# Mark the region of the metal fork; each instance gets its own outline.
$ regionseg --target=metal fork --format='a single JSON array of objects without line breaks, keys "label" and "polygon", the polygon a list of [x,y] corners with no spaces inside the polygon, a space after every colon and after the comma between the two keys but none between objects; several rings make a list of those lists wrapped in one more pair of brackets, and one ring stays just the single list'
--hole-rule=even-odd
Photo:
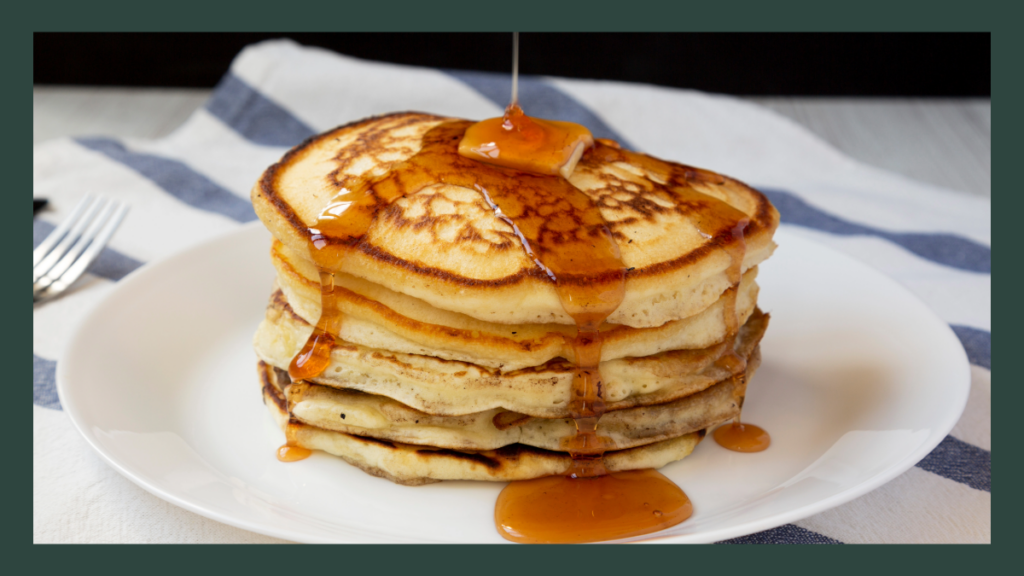
[{"label": "metal fork", "polygon": [[87,195],[76,207],[68,218],[59,225],[33,252],[33,301],[39,303],[51,299],[61,294],[77,280],[97,257],[113,235],[128,210],[127,204]]}]

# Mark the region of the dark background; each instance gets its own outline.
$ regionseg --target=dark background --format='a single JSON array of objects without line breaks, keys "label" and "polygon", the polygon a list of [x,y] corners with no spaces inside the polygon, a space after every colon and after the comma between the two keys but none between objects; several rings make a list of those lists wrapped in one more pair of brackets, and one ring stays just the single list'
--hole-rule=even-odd
[{"label": "dark background", "polygon": [[[620,33],[521,33],[520,38],[520,73],[631,81],[741,95],[990,97],[990,35],[986,33],[771,33]],[[302,44],[319,46],[360,58],[431,67],[479,70],[507,73],[511,68],[511,33],[173,33],[35,33],[34,38],[34,83],[39,84],[187,87],[213,87],[243,46],[262,40],[287,36]]]}]

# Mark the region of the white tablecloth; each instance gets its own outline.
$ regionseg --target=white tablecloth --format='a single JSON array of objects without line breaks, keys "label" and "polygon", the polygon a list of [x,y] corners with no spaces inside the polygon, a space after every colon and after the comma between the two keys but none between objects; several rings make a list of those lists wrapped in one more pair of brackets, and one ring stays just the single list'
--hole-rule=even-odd
[{"label": "white tablecloth", "polygon": [[[55,390],[55,368],[72,331],[83,316],[129,272],[255,219],[247,194],[262,170],[307,136],[365,116],[409,109],[469,118],[498,116],[510,95],[508,75],[414,68],[362,61],[282,40],[254,45],[241,52],[207,104],[171,135],[158,141],[123,141],[101,137],[54,140],[34,149],[34,196],[50,198],[53,207],[34,220],[34,239],[37,244],[87,192],[99,193],[129,201],[133,209],[105,252],[71,294],[34,310],[34,540],[38,542],[274,542],[279,541],[203,518],[154,497],[114,472],[87,446],[61,410]],[[740,539],[744,542],[987,542],[991,541],[990,337],[991,302],[990,203],[905,179],[852,161],[783,117],[730,97],[651,86],[554,78],[523,78],[519,98],[531,115],[576,121],[589,126],[596,136],[613,138],[633,149],[730,174],[766,192],[781,211],[784,226],[860,259],[902,283],[955,329],[972,363],[972,388],[965,414],[947,438],[918,465],[886,485],[852,502],[800,521]]]}]

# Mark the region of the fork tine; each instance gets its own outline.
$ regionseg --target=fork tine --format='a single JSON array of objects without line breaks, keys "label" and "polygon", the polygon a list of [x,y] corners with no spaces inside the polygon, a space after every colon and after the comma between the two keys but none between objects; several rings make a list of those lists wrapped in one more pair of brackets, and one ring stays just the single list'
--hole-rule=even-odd
[{"label": "fork tine", "polygon": [[110,206],[114,211],[113,215],[108,218],[104,217],[105,223],[88,247],[69,268],[48,286],[39,293],[34,295],[34,301],[38,302],[57,296],[73,284],[85,271],[88,267],[99,255],[121,223],[128,210],[128,204],[114,203]]},{"label": "fork tine", "polygon": [[63,257],[50,268],[34,285],[34,292],[44,289],[58,279],[72,266],[79,256],[93,240],[118,206],[118,202],[109,202],[100,214],[93,219],[88,228],[66,252]]},{"label": "fork tine", "polygon": [[33,268],[39,263],[77,220],[94,198],[91,194],[87,194],[76,206],[70,215],[61,222],[33,251]]},{"label": "fork tine", "polygon": [[101,197],[97,202],[92,203],[88,208],[84,216],[78,219],[72,224],[71,228],[54,248],[45,256],[39,264],[34,266],[33,273],[33,281],[34,283],[45,274],[66,254],[68,250],[79,238],[86,227],[107,201]]}]

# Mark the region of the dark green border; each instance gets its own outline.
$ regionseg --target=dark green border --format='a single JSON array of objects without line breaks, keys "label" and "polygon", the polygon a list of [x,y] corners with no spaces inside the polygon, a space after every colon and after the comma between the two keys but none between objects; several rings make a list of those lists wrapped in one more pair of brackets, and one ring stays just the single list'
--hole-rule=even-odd
[{"label": "dark green border", "polygon": [[35,31],[381,31],[508,31],[512,30],[543,31],[993,31],[1001,26],[1011,32],[1013,20],[1007,9],[990,0],[948,1],[859,0],[855,2],[828,3],[817,0],[722,0],[714,1],[590,0],[586,2],[558,2],[554,0],[519,0],[487,3],[476,0],[435,1],[391,0],[376,2],[343,0],[291,1],[250,0],[244,3],[228,3],[211,0],[182,0],[143,7],[137,0],[97,0],[89,2],[53,0],[40,5],[23,5],[20,18],[10,17],[20,29]]},{"label": "dark green border", "polygon": [[[567,3],[524,1],[509,3],[454,2],[445,4],[391,0],[382,2],[251,2],[225,7],[210,1],[182,0],[150,6],[136,0],[115,2],[51,0],[6,9],[1,40],[6,89],[2,94],[9,126],[4,144],[9,190],[31,190],[31,59],[33,31],[163,31],[488,30],[755,31],[992,31],[993,99],[997,104],[998,128],[993,131],[993,165],[1005,168],[993,174],[994,243],[1013,243],[1009,230],[1024,207],[1011,172],[1020,163],[1021,41],[1019,12],[988,1],[911,3],[869,0],[832,5],[819,1],[728,1],[657,3],[643,1]],[[281,548],[175,547],[22,547],[30,542],[32,479],[17,466],[4,479],[8,501],[7,544],[17,551],[9,565],[70,572],[91,569],[157,572],[315,569],[351,573],[355,571],[483,571],[490,573],[556,570],[560,572],[678,573],[695,570],[792,572],[808,570],[846,573],[895,569],[945,573],[984,569],[995,554],[1007,555],[1014,539],[1019,496],[1012,492],[1001,493],[993,520],[994,542],[1003,544],[1003,551],[984,546],[895,547],[661,547],[517,548],[480,546],[379,548],[375,547],[311,548],[283,553]],[[993,289],[1000,335],[997,356],[1008,358],[1019,339],[1008,327],[1021,324],[1018,309],[1012,302],[1011,251],[995,250],[995,259],[1004,261]],[[25,359],[32,345],[19,328],[33,325],[28,307],[15,311],[17,325],[3,332],[21,383],[29,377]],[[1009,386],[998,391],[992,433],[1000,422],[1004,428],[1014,421],[1012,406],[1020,406],[1020,386]],[[8,439],[22,438],[31,425],[29,411],[20,410],[4,421]],[[28,221],[16,220],[2,232],[15,247],[28,236]],[[9,448],[21,462],[31,461],[31,450],[16,443]],[[1012,457],[1000,466],[1009,479],[1021,465]],[[7,281],[0,286],[9,301],[17,301],[16,289]]]}]

